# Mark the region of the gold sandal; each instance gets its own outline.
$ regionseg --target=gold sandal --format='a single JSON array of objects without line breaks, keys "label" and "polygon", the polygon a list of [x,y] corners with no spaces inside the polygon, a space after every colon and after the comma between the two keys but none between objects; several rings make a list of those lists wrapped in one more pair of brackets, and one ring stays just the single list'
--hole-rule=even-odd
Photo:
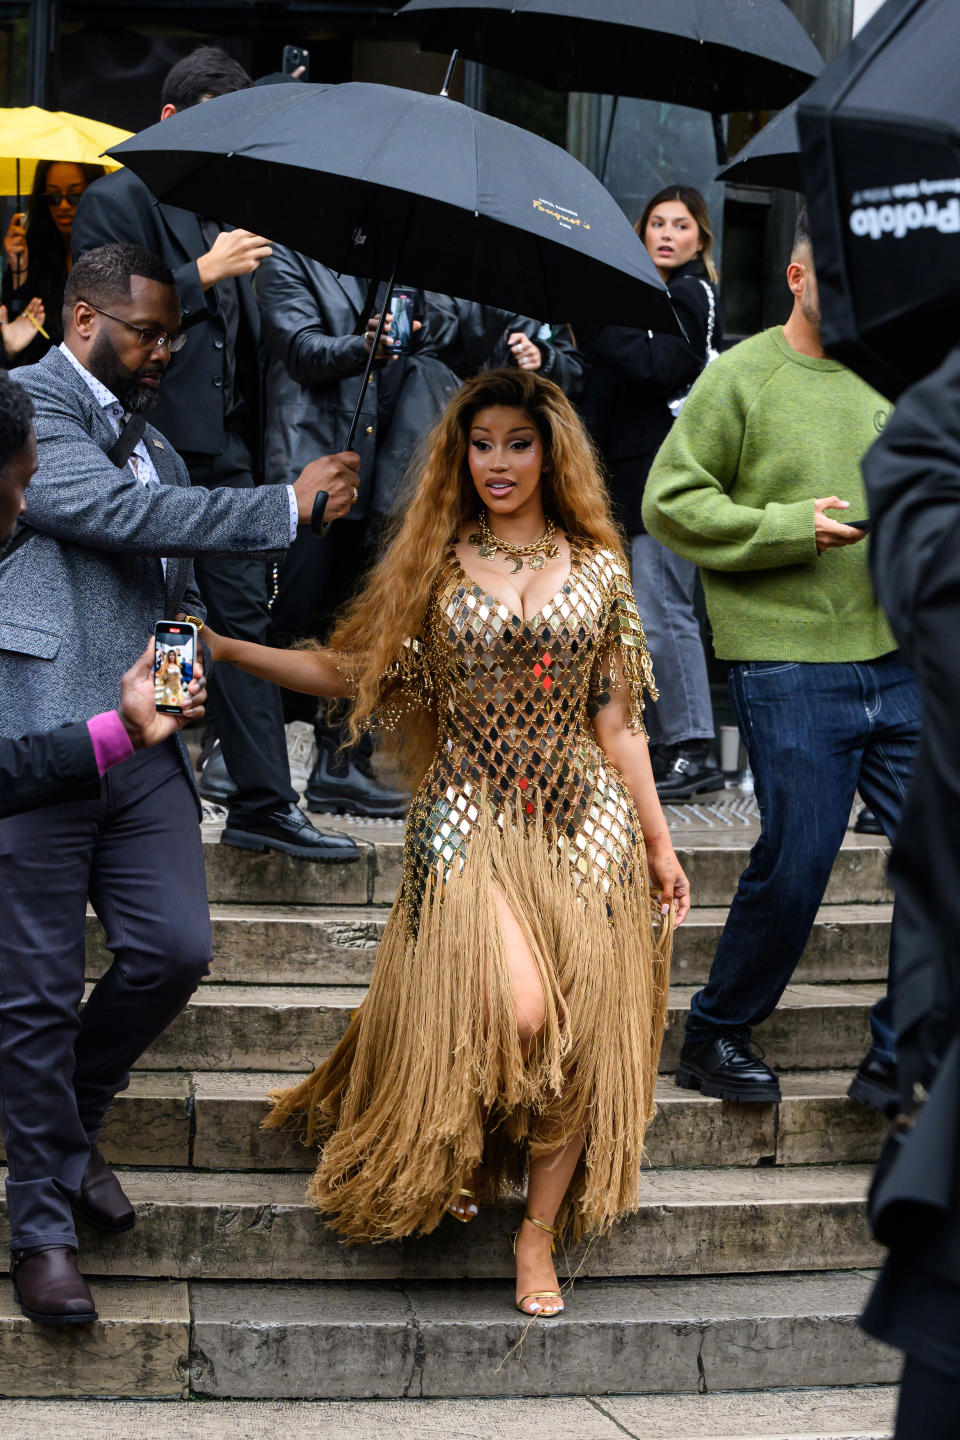
[{"label": "gold sandal", "polygon": [[[529,1292],[516,1301],[516,1309],[529,1318],[556,1318],[563,1313],[563,1305],[545,1314],[541,1308],[533,1312],[524,1308],[529,1300],[548,1300],[553,1299],[563,1301],[560,1291]],[[552,1237],[551,1254],[555,1253],[556,1248],[555,1244],[556,1230],[525,1211],[523,1218]],[[516,1245],[519,1229],[510,1236],[511,1251],[516,1255]]]},{"label": "gold sandal", "polygon": [[[450,1215],[460,1223],[467,1224],[471,1223],[476,1217],[479,1210],[479,1204],[474,1214],[461,1214],[454,1207],[452,1201],[448,1201],[445,1208]],[[461,1187],[455,1194],[459,1196],[464,1196],[476,1201],[479,1199],[478,1192],[471,1189]]]}]

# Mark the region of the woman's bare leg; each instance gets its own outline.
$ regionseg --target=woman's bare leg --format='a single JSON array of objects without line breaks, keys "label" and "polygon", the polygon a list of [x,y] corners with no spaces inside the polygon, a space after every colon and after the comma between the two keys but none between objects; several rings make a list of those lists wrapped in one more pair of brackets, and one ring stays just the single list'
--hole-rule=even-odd
[{"label": "woman's bare leg", "polygon": [[[522,929],[501,891],[495,890],[495,898],[508,962],[513,980],[518,1031],[523,1053],[526,1059],[546,1019],[546,1004],[540,975]],[[577,1137],[555,1152],[534,1160],[530,1165],[527,1210],[533,1217],[552,1227],[583,1150],[583,1137]],[[517,1300],[533,1291],[559,1289],[551,1252],[551,1236],[525,1220],[521,1223],[516,1242],[517,1274]],[[528,1301],[524,1309],[531,1314],[554,1314],[563,1309],[563,1300],[540,1300]]]},{"label": "woman's bare leg", "polygon": [[[575,1171],[584,1147],[583,1137],[576,1137],[559,1150],[533,1160],[530,1165],[526,1213],[552,1228]],[[533,1291],[559,1289],[551,1252],[551,1236],[524,1218],[518,1233],[516,1243],[517,1275],[517,1300]],[[562,1300],[546,1299],[531,1299],[524,1307],[529,1314],[554,1314],[564,1308]]]}]

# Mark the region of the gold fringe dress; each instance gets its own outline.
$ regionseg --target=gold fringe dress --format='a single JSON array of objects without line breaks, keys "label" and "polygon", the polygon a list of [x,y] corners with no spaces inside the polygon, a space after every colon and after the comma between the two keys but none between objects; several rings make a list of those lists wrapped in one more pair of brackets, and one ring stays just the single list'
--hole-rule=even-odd
[{"label": "gold fringe dress", "polygon": [[[405,834],[402,887],[378,950],[369,993],[331,1057],[300,1085],[273,1094],[266,1126],[299,1124],[304,1142],[322,1146],[309,1194],[331,1226],[350,1242],[380,1242],[431,1231],[481,1160],[485,1195],[522,1183],[528,1157],[552,1151],[577,1134],[586,1135],[585,1153],[558,1220],[574,1241],[635,1209],[666,1013],[670,936],[651,894],[638,815],[623,780],[597,744],[590,718],[611,688],[627,687],[633,732],[643,730],[644,688],[656,699],[648,650],[624,565],[615,554],[572,539],[570,576],[549,603],[525,621],[469,578],[452,552],[436,578],[421,635],[408,643],[387,687],[384,723],[399,723],[413,705],[433,708],[439,733],[435,756],[413,800]],[[518,921],[538,967],[546,1001],[546,1023],[525,1064],[518,1039],[512,984],[494,897],[498,886]]]}]

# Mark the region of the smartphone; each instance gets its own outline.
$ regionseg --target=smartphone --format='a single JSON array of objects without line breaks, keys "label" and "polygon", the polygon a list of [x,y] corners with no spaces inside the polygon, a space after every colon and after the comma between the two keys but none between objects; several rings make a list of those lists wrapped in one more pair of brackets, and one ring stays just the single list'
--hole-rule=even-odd
[{"label": "smartphone", "polygon": [[842,523],[847,524],[866,532],[870,530],[870,518],[858,520],[843,520]]},{"label": "smartphone", "polygon": [[389,310],[393,317],[390,329],[390,336],[394,342],[390,351],[395,354],[409,353],[412,348],[414,313],[418,298],[416,290],[397,287],[390,295]]},{"label": "smartphone", "polygon": [[193,623],[181,621],[160,621],[155,626],[156,648],[154,678],[156,707],[161,713],[182,714],[187,696],[187,689],[194,676],[198,641],[197,628]]},{"label": "smartphone", "polygon": [[282,62],[282,73],[291,75],[302,66],[304,70],[303,76],[297,77],[306,82],[309,78],[309,50],[297,46],[285,45],[283,49]]}]

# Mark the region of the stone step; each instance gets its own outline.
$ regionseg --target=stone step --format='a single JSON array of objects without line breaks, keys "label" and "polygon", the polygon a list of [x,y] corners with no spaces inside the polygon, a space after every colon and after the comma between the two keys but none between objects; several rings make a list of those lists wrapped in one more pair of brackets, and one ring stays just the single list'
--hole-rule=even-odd
[{"label": "stone step", "polygon": [[[670,1078],[661,1078],[657,1088],[658,1111],[647,1138],[649,1168],[779,1164],[870,1163],[878,1158],[887,1126],[885,1119],[847,1100],[850,1072],[794,1072],[783,1076],[784,1101],[780,1106],[728,1105],[676,1087]],[[289,1133],[260,1130],[269,1089],[293,1080],[291,1074],[248,1072],[137,1072],[108,1116],[100,1146],[112,1165],[241,1170],[310,1170],[313,1153],[303,1149]]]},{"label": "stone step", "polygon": [[[98,1280],[94,1289],[99,1321],[87,1326],[37,1325],[24,1318],[7,1282],[0,1285],[0,1393],[4,1396],[117,1396],[181,1398],[187,1394],[190,1329],[190,1311],[186,1284],[178,1281],[127,1279]],[[11,1440],[25,1433],[0,1416],[0,1431]],[[74,1434],[54,1424],[49,1435]]]},{"label": "stone step", "polygon": [[[214,983],[366,985],[389,910],[382,906],[279,906],[218,904],[212,907],[214,965],[209,979]],[[824,905],[795,978],[810,983],[844,983],[885,978],[891,905]],[[704,984],[727,911],[714,907],[694,909],[677,933],[673,961],[673,980],[683,984]],[[88,918],[88,973],[93,979],[103,973],[110,959],[103,943],[103,930],[91,912]]]},{"label": "stone step", "polygon": [[[393,903],[402,877],[402,826],[354,826],[346,822],[339,827],[351,834],[363,850],[359,861],[322,864],[273,853],[255,854],[217,843],[217,829],[204,826],[204,849],[209,897],[214,903],[364,905]],[[679,857],[690,879],[694,905],[726,907],[731,901],[755,833],[701,832],[694,837],[673,831]],[[868,904],[890,902],[886,881],[887,842],[848,831],[836,861],[825,900],[831,904]]]},{"label": "stone step", "polygon": [[[86,1273],[151,1278],[246,1280],[430,1280],[458,1278],[502,1279],[513,1273],[508,1238],[521,1215],[518,1205],[487,1206],[468,1227],[447,1219],[432,1236],[390,1245],[344,1247],[304,1198],[304,1176],[295,1173],[175,1172],[121,1171],[123,1184],[138,1212],[138,1225],[126,1234],[110,1237],[80,1225],[80,1257]],[[638,1210],[600,1241],[567,1252],[572,1273],[591,1278],[719,1274],[861,1268],[877,1264],[880,1252],[867,1233],[863,1202],[872,1171],[867,1165],[777,1167],[649,1171],[641,1183]],[[0,1254],[8,1247],[9,1229],[4,1207],[0,1214]]]},{"label": "stone step", "polygon": [[[847,1100],[850,1072],[788,1072],[783,1078],[784,1101],[780,1106],[730,1105],[675,1087],[671,1078],[663,1077],[657,1087],[658,1112],[647,1136],[648,1165],[651,1169],[724,1165],[780,1165],[875,1162],[879,1155],[888,1125],[884,1118]],[[138,1071],[108,1116],[100,1143],[104,1154],[113,1165],[238,1170],[310,1170],[314,1159],[289,1133],[261,1130],[268,1089],[295,1079],[289,1073]]]},{"label": "stone step", "polygon": [[[358,986],[274,986],[206,984],[200,987],[180,1016],[138,1061],[138,1069],[308,1071],[324,1057],[344,1032],[350,1016],[364,1000],[365,988]],[[883,991],[876,983],[864,982],[847,986],[790,984],[777,1010],[755,1033],[776,1068],[810,1070],[856,1067],[869,1045],[868,1010]],[[670,993],[670,1026],[664,1040],[661,1070],[674,1071],[683,1037],[682,1023],[695,987],[675,986]]]},{"label": "stone step", "polygon": [[203,1405],[115,1400],[90,1403],[57,1401],[0,1401],[0,1425],[10,1440],[159,1440],[295,1440],[367,1440],[388,1435],[393,1440],[530,1440],[531,1436],[549,1436],[551,1440],[622,1440],[625,1435],[651,1440],[891,1440],[898,1387],[889,1385],[665,1396],[652,1395],[440,1400],[306,1401],[223,1401]]},{"label": "stone step", "polygon": [[196,1395],[233,1398],[346,1398],[577,1395],[589,1375],[591,1386],[607,1395],[633,1393],[640,1377],[651,1391],[670,1393],[861,1383],[892,1383],[898,1378],[902,1358],[864,1335],[855,1324],[873,1282],[857,1272],[663,1281],[578,1281],[568,1293],[562,1322],[529,1326],[513,1307],[513,1287],[505,1283],[423,1285],[293,1284],[194,1284],[191,1288],[193,1320],[190,1377]]}]

